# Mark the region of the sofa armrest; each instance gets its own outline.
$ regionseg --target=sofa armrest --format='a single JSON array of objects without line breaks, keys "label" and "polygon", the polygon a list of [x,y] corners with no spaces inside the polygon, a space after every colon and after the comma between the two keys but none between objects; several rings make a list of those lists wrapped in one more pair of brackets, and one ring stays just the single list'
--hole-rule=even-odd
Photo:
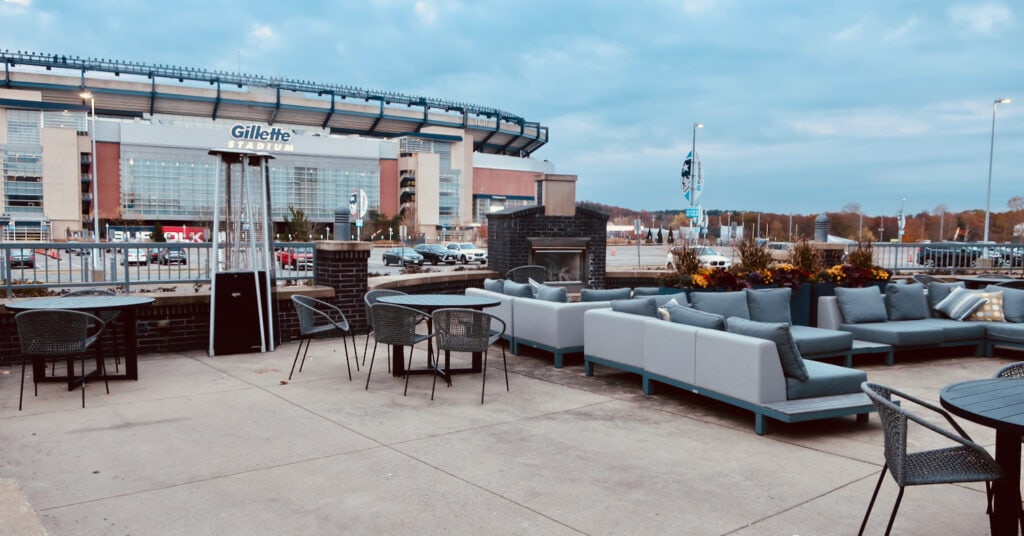
[{"label": "sofa armrest", "polygon": [[610,307],[584,311],[584,354],[640,369],[645,369],[645,344],[650,341],[645,335],[645,325],[648,321],[657,323],[662,321],[637,315],[612,311]]},{"label": "sofa armrest", "polygon": [[775,343],[770,341],[716,330],[701,329],[696,336],[696,349],[695,385],[739,400],[756,404],[763,404],[787,400],[786,384]]},{"label": "sofa armrest", "polygon": [[[513,310],[514,298],[507,295],[473,287],[470,287],[465,289],[465,294],[469,296],[479,296],[498,300],[500,304],[493,307],[486,308],[485,312],[492,314],[505,322],[505,336],[512,338],[515,333],[513,321]],[[500,329],[500,324],[493,322],[492,329]]]},{"label": "sofa armrest", "polygon": [[843,323],[842,315],[838,305],[837,297],[833,296],[823,296],[818,298],[817,327],[825,329],[840,330]]},{"label": "sofa armrest", "polygon": [[609,301],[567,303],[563,302],[552,302],[528,298],[513,298],[512,314],[516,338],[544,345],[556,349],[575,347],[582,347],[584,343],[584,314],[587,310],[610,307]]},{"label": "sofa armrest", "polygon": [[696,341],[697,335],[702,329],[693,326],[658,320],[653,320],[644,325],[644,357],[645,369],[651,373],[666,378],[680,381],[690,385],[695,384],[696,352]]}]

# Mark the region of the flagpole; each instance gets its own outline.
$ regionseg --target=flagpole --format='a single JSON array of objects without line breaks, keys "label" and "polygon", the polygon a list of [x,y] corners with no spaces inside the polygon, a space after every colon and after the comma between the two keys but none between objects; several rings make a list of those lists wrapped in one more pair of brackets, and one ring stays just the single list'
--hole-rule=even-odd
[{"label": "flagpole", "polygon": [[696,139],[696,130],[699,128],[703,128],[703,124],[699,122],[694,122],[693,127],[692,146],[691,150],[690,167],[689,171],[690,175],[689,197],[690,205],[691,207],[695,206],[696,166],[696,153],[695,149]]}]

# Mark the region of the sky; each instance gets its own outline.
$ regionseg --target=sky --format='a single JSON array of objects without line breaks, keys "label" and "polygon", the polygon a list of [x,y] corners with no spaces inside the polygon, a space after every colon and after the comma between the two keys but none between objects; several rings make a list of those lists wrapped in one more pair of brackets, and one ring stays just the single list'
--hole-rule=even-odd
[{"label": "sky", "polygon": [[532,156],[554,163],[557,172],[578,175],[577,199],[639,210],[681,210],[689,205],[680,191],[680,168],[694,143],[703,163],[705,182],[701,204],[708,209],[814,214],[856,208],[870,215],[918,214],[942,206],[951,211],[986,208],[994,99],[1013,98],[997,107],[991,186],[991,211],[1005,211],[1009,199],[1024,193],[1024,3],[1014,1],[866,0],[851,2],[740,0],[524,0],[513,2],[454,0],[151,1],[135,0],[62,1],[0,0],[0,49],[155,63],[348,85],[465,102],[501,109],[549,127],[549,142]]}]

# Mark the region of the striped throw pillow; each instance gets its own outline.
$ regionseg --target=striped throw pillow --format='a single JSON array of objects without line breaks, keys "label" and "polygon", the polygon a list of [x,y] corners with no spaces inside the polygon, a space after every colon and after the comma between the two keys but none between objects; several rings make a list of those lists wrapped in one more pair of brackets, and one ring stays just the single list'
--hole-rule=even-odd
[{"label": "striped throw pillow", "polygon": [[963,321],[971,316],[980,308],[988,303],[988,299],[979,293],[971,292],[963,288],[953,288],[949,295],[936,305],[935,309],[945,314],[954,320]]}]

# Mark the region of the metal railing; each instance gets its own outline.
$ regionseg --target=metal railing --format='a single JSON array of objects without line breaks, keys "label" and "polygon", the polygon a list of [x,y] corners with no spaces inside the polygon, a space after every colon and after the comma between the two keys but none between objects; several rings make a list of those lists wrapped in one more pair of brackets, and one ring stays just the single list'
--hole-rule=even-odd
[{"label": "metal railing", "polygon": [[[164,243],[142,242],[95,243],[75,242],[0,242],[0,252],[4,256],[0,265],[0,279],[8,297],[31,294],[34,289],[40,293],[78,287],[119,287],[129,293],[133,286],[203,285],[211,283],[211,243]],[[275,279],[280,284],[300,283],[313,279],[313,267],[316,261],[316,251],[313,243],[275,243]],[[223,259],[223,251],[217,258]]]}]

